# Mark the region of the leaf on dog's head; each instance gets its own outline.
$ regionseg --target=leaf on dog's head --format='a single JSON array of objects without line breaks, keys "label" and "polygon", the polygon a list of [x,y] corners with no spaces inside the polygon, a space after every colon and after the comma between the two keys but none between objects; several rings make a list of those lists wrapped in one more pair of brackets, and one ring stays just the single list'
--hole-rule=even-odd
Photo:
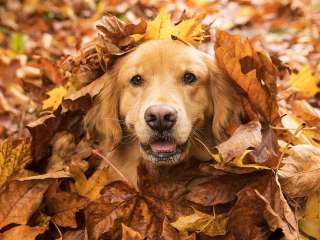
[{"label": "leaf on dog's head", "polygon": [[181,234],[186,236],[190,232],[200,232],[206,235],[211,237],[220,235],[224,235],[226,232],[225,228],[226,228],[227,217],[224,215],[210,215],[194,209],[194,213],[190,215],[186,216],[179,217],[175,222],[171,223],[172,226],[178,230]]},{"label": "leaf on dog's head", "polygon": [[313,73],[309,65],[305,65],[297,74],[292,74],[289,82],[293,88],[300,92],[304,97],[311,97],[315,95],[316,93],[320,91],[320,89],[317,85],[320,79],[313,75]]},{"label": "leaf on dog's head", "polygon": [[216,37],[215,54],[219,66],[242,90],[247,96],[250,104],[253,110],[261,115],[265,122],[274,125],[280,120],[276,96],[276,79],[277,71],[271,60],[263,53],[255,51],[251,44],[246,40],[241,40],[240,36],[232,35],[217,29]]},{"label": "leaf on dog's head", "polygon": [[172,36],[174,36],[181,40],[193,45],[196,46],[200,44],[204,37],[204,31],[201,23],[203,19],[204,15],[199,15],[199,16],[183,20],[175,26],[172,22],[170,14],[165,11],[164,9],[160,9],[159,13],[154,20],[148,22],[146,30],[144,34],[136,34],[131,36],[137,41],[144,41],[162,39],[171,39]]},{"label": "leaf on dog's head", "polygon": [[49,98],[43,101],[43,105],[42,107],[43,109],[47,109],[51,108],[54,110],[55,110],[59,107],[62,102],[63,98],[67,93],[67,90],[62,86],[61,86],[53,89],[46,93],[49,95]]}]

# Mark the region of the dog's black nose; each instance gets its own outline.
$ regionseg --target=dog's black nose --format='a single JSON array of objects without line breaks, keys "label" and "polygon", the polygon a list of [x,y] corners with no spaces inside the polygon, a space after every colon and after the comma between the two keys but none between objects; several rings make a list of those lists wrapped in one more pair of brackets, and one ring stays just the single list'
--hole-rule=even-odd
[{"label": "dog's black nose", "polygon": [[161,131],[168,130],[172,128],[176,122],[177,118],[177,111],[172,107],[171,106],[162,104],[163,105],[154,105],[149,107],[146,111],[144,117],[146,122],[150,127],[150,128],[154,130]]}]

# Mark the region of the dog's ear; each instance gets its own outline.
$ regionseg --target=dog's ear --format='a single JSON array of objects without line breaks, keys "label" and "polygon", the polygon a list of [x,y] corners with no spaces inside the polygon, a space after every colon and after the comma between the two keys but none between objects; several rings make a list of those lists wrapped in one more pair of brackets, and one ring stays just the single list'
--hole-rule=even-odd
[{"label": "dog's ear", "polygon": [[119,111],[118,107],[119,99],[119,90],[116,86],[116,81],[114,72],[109,74],[106,74],[95,81],[102,81],[103,87],[99,95],[94,99],[93,107],[89,110],[84,119],[84,124],[86,129],[89,134],[91,139],[98,143],[108,151],[112,151],[119,143],[121,141],[122,133],[119,117]]},{"label": "dog's ear", "polygon": [[210,79],[210,89],[213,108],[212,132],[214,137],[220,142],[225,140],[229,137],[227,133],[230,126],[236,126],[241,123],[241,119],[243,114],[243,109],[240,102],[240,96],[235,85],[231,81],[227,75],[218,67],[214,59],[208,56],[207,59],[207,64],[209,69]]}]

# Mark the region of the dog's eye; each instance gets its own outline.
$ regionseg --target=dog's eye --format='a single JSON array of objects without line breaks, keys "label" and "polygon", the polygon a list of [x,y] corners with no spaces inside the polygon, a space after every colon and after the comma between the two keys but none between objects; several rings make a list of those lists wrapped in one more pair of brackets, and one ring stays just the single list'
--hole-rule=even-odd
[{"label": "dog's eye", "polygon": [[140,75],[137,75],[133,76],[130,80],[131,84],[135,86],[141,86],[143,83],[143,79]]},{"label": "dog's eye", "polygon": [[183,82],[186,84],[190,84],[196,81],[197,79],[195,75],[192,73],[188,72],[184,74],[183,78]]}]

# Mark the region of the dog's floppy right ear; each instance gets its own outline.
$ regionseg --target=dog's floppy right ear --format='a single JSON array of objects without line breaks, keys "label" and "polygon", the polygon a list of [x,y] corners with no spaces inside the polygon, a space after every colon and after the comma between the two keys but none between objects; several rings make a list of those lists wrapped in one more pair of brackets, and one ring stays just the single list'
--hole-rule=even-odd
[{"label": "dog's floppy right ear", "polygon": [[101,78],[95,81],[103,81],[104,85],[99,95],[94,99],[93,107],[89,110],[84,119],[84,123],[88,133],[91,139],[97,142],[108,151],[112,151],[119,143],[121,141],[122,133],[119,117],[118,102],[119,104],[119,90],[116,86],[116,80],[114,74],[106,73]]}]

